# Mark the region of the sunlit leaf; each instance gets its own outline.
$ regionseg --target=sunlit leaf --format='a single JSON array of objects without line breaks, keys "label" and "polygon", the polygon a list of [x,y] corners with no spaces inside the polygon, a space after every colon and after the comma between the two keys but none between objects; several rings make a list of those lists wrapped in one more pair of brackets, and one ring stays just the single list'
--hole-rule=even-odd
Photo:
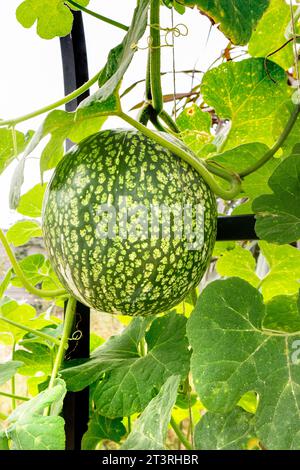
[{"label": "sunlit leaf", "polygon": [[290,97],[292,90],[287,85],[285,71],[275,63],[270,61],[265,62],[262,58],[255,59],[251,58],[238,62],[227,62],[209,71],[204,75],[201,89],[205,102],[214,108],[217,115],[221,118],[230,120],[231,126],[226,140],[223,146],[224,151],[242,144],[256,142],[264,143],[270,147],[275,143],[272,131],[274,118],[279,107]]},{"label": "sunlit leaf", "polygon": [[27,243],[31,238],[36,237],[42,237],[42,231],[40,226],[38,222],[34,221],[27,221],[20,221],[16,223],[8,230],[6,235],[8,242],[12,243],[15,246],[19,246]]},{"label": "sunlit leaf", "polygon": [[[232,411],[242,396],[250,390],[259,393],[259,404],[254,418],[255,434],[267,449],[298,449],[300,445],[299,437],[300,433],[299,417],[300,401],[300,377],[299,366],[293,359],[295,336],[290,336],[286,333],[272,335],[269,331],[264,330],[263,325],[266,309],[261,294],[247,282],[238,278],[231,278],[224,281],[215,281],[207,286],[200,297],[194,312],[188,321],[188,334],[193,351],[191,366],[194,384],[199,395],[206,408],[212,412],[225,413]],[[277,316],[282,317],[281,308],[278,304]]]},{"label": "sunlit leaf", "polygon": [[[71,32],[73,21],[73,15],[69,8],[76,9],[70,4],[66,5],[65,0],[24,0],[18,7],[16,13],[17,20],[26,28],[31,28],[37,21],[37,34],[42,38],[47,39],[51,39],[57,36],[65,36]],[[90,0],[76,0],[76,3],[83,6],[87,6]]]}]

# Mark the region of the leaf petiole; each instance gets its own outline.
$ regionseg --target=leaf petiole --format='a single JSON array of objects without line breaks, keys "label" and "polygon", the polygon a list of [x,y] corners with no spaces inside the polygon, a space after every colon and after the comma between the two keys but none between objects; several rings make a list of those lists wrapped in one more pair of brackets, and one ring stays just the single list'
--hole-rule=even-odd
[{"label": "leaf petiole", "polygon": [[61,296],[66,294],[66,291],[64,289],[52,290],[50,291],[38,289],[31,284],[26,278],[12,250],[9,244],[3,231],[0,228],[0,240],[4,248],[14,270],[16,274],[22,283],[24,288],[30,293],[38,296],[44,298],[53,298]]},{"label": "leaf petiole", "polygon": [[81,95],[86,91],[91,88],[91,86],[97,82],[99,74],[99,71],[97,74],[84,84],[80,87],[67,95],[63,98],[53,103],[32,112],[16,118],[8,120],[0,120],[0,127],[8,126],[9,127],[13,127],[17,124],[31,119],[52,110],[65,104],[75,99]]},{"label": "leaf petiole", "polygon": [[192,450],[192,446],[191,444],[182,432],[178,425],[172,415],[171,417],[170,424],[174,431],[177,436],[182,443],[186,448],[188,450]]},{"label": "leaf petiole", "polygon": [[67,0],[67,3],[88,14],[98,19],[111,25],[119,28],[125,31],[129,31],[129,27],[121,23],[104,16],[93,11],[83,6],[72,0]]},{"label": "leaf petiole", "polygon": [[33,334],[49,341],[53,343],[54,344],[58,345],[60,344],[60,340],[51,336],[43,332],[34,329],[17,322],[14,321],[2,315],[0,315],[0,321],[3,321],[15,327],[23,330]]}]

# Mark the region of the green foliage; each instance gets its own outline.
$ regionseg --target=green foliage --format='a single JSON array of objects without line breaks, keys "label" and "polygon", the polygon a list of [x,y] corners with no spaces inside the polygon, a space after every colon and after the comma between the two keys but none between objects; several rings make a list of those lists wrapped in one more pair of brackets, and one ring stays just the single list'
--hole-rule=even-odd
[{"label": "green foliage", "polygon": [[204,156],[215,151],[215,145],[212,143],[213,139],[210,130],[212,124],[210,114],[203,111],[195,104],[183,110],[176,120],[176,124],[181,132],[180,136],[183,141],[194,153],[200,157]]},{"label": "green foliage", "polygon": [[[15,301],[5,297],[0,303],[0,315],[34,329],[38,330],[53,323],[51,320],[47,320],[44,315],[36,316],[36,311],[33,306],[26,304],[19,304]],[[7,344],[7,345],[19,342],[26,333],[25,331],[12,325],[10,325],[0,319],[0,343]]]},{"label": "green foliage", "polygon": [[206,0],[179,0],[179,2],[187,6],[197,6],[201,12],[205,13],[208,17],[212,19],[214,23],[220,24],[220,29],[233,43],[242,45],[247,44],[251,36],[252,32],[262,15],[269,5],[269,0],[255,0],[251,6],[242,0],[217,0],[213,2],[209,2]]},{"label": "green foliage", "polygon": [[[72,5],[68,4],[62,0],[25,0],[18,6],[16,13],[17,20],[26,28],[31,28],[37,21],[37,34],[44,39],[51,39],[57,36],[65,36],[70,33],[73,22],[73,15],[69,8],[76,9]],[[87,6],[90,0],[77,0],[78,5]]]},{"label": "green foliage", "polygon": [[4,384],[13,377],[21,366],[23,366],[23,362],[15,360],[11,361],[9,361],[5,363],[0,363],[0,385]]},{"label": "green foliage", "polygon": [[[283,332],[276,334],[264,329],[264,321],[266,310],[261,294],[247,282],[237,278],[231,278],[224,281],[216,281],[206,287],[188,323],[188,334],[193,351],[191,368],[196,389],[205,406],[212,412],[225,413],[231,412],[244,393],[253,390],[259,393],[259,402],[255,417],[255,433],[267,449],[295,449],[299,447],[299,387],[300,381],[299,368],[292,357],[295,346],[295,337]],[[278,317],[282,318],[281,304],[277,304],[278,310],[273,309],[273,316],[277,313]]]},{"label": "green foliage", "polygon": [[46,188],[46,184],[40,185],[42,184],[38,184],[28,191],[28,192],[21,196],[17,209],[19,213],[26,216],[35,218],[41,216],[42,208],[42,204]]},{"label": "green foliage", "polygon": [[224,151],[242,144],[260,142],[270,146],[274,143],[272,132],[272,125],[277,109],[291,96],[291,89],[287,86],[285,73],[283,69],[271,61],[266,62],[261,58],[255,59],[251,58],[238,62],[228,62],[209,71],[204,75],[201,88],[205,102],[214,108],[219,117],[229,119],[231,123],[227,138],[223,146]]},{"label": "green foliage", "polygon": [[[5,358],[0,364],[1,407],[0,450],[64,450],[65,434],[62,408],[66,390],[74,392],[90,387],[90,420],[82,441],[82,449],[160,450],[165,448],[168,428],[168,447],[178,448],[177,437],[188,448],[193,426],[195,448],[202,450],[300,449],[300,290],[300,252],[295,242],[300,239],[300,116],[286,132],[297,102],[295,58],[293,53],[291,12],[286,0],[216,0],[163,0],[159,3],[182,14],[186,8],[195,6],[231,40],[226,49],[197,83],[198,71],[193,70],[193,85],[178,93],[176,123],[180,131],[178,136],[190,150],[218,173],[215,177],[223,189],[228,189],[228,181],[221,178],[224,169],[238,173],[257,165],[279,139],[280,148],[265,164],[242,179],[242,192],[231,201],[219,202],[218,208],[222,215],[255,213],[257,233],[261,241],[219,242],[215,245],[212,264],[197,293],[193,288],[177,306],[175,292],[184,276],[182,268],[172,289],[165,281],[171,270],[170,264],[156,283],[175,308],[174,312],[162,307],[155,317],[144,303],[133,318],[116,316],[126,327],[117,335],[105,340],[93,331],[90,336],[90,359],[68,360],[79,345],[82,317],[74,323],[75,336],[62,320],[62,307],[67,297],[49,259],[42,254],[22,255],[32,238],[42,236],[40,221],[46,185],[43,181],[44,173],[62,164],[66,139],[76,144],[98,132],[109,116],[124,116],[118,94],[122,80],[136,52],[147,55],[139,43],[147,29],[150,0],[138,0],[130,27],[122,42],[109,52],[106,64],[87,84],[85,90],[97,81],[100,88],[71,113],[58,109],[67,99],[28,114],[33,117],[49,112],[35,132],[22,133],[14,128],[27,119],[28,115],[0,123],[0,175],[12,162],[17,163],[11,184],[10,205],[26,218],[9,227],[6,236],[8,243],[20,248],[16,255],[24,277],[36,290],[27,303],[10,299],[13,289],[24,286],[12,267],[1,266],[0,295],[0,345],[5,348]],[[85,238],[93,208],[78,192],[73,179],[69,185],[71,206],[67,209],[65,198],[57,210],[58,222],[46,227],[45,240],[67,239],[60,253],[56,246],[53,250],[60,268],[71,241],[79,240],[78,248],[69,251],[67,277],[75,273],[75,256],[86,265]],[[16,18],[26,29],[36,25],[38,35],[47,39],[70,34],[73,22],[72,3],[62,0],[20,0]],[[95,268],[82,271],[78,282],[83,286],[88,274],[95,277],[100,269],[111,270],[112,282],[108,286],[106,278],[94,281],[93,294],[97,301],[110,298],[117,287],[122,293],[135,282],[139,290],[147,277],[153,282],[156,268],[161,269],[163,262],[156,257],[151,268],[143,266],[138,277],[129,273],[134,263],[131,258],[123,272],[116,255],[98,257],[98,240],[90,251],[95,258]],[[93,194],[107,182],[107,197],[125,193],[122,183],[132,162],[144,152],[144,140],[138,150],[130,148],[124,167],[117,162],[127,144],[123,139],[119,149],[114,142],[111,146],[112,158],[108,162],[106,146],[98,174],[78,172],[78,178]],[[182,169],[175,183],[172,169],[179,161],[172,156],[163,174],[161,202],[169,204],[187,190]],[[32,155],[40,161],[41,182],[21,196],[22,185],[29,182],[24,172],[27,159]],[[154,166],[150,178],[143,165],[149,163],[151,155],[136,167],[138,176],[135,191],[148,192],[152,178],[160,177],[159,168]],[[80,200],[80,209],[76,215],[85,217],[79,229],[74,217],[70,220],[71,238],[66,235],[66,222],[76,201]],[[61,295],[39,304],[37,297],[40,290],[59,291]],[[153,244],[139,251],[138,261],[154,254]],[[198,181],[190,192],[207,201]],[[157,150],[151,142],[157,162],[166,157],[166,149]],[[86,157],[97,164],[91,146],[77,165],[81,165]],[[172,30],[161,24],[161,36],[170,41]],[[299,32],[299,11],[295,9],[295,33]],[[246,50],[234,45],[248,45],[249,58],[240,57]],[[147,75],[145,70],[124,95]],[[188,275],[190,269],[183,257],[178,255]],[[205,219],[205,226],[214,231],[215,225]],[[116,179],[112,169],[117,165],[121,170]],[[77,0],[80,6],[87,6],[90,0]],[[174,92],[166,88],[165,102]],[[151,36],[142,39],[151,48]],[[166,200],[166,190],[171,188],[170,202]],[[74,163],[78,146],[70,154]],[[115,131],[104,131],[105,140]],[[120,288],[119,271],[125,281]],[[65,363],[58,367],[65,350]],[[159,71],[150,81],[159,80]],[[7,248],[10,261],[14,258]],[[101,336],[102,318],[99,311]]]},{"label": "green foliage", "polygon": [[121,418],[114,419],[112,420],[106,417],[100,415],[96,412],[94,412],[90,420],[88,425],[88,429],[84,435],[82,441],[82,450],[92,450],[96,449],[97,445],[103,440],[108,440],[116,442],[120,442],[121,438],[126,434],[126,429],[123,424]]},{"label": "green foliage", "polygon": [[171,416],[171,412],[176,400],[177,391],[179,383],[180,377],[176,375],[169,377],[161,388],[157,396],[150,402],[136,422],[133,430],[130,435],[121,448],[125,450],[159,450],[164,449],[164,443],[166,436],[168,426]]},{"label": "green foliage", "polygon": [[[291,20],[291,14],[290,7],[285,0],[270,0],[270,5],[259,22],[250,40],[248,49],[250,54],[254,57],[265,57],[283,46],[286,41],[286,30],[288,25]],[[277,63],[285,69],[287,69],[293,65],[294,59],[292,44],[290,44],[272,56],[271,60]],[[273,34],[275,30],[277,34]]]},{"label": "green foliage", "polygon": [[27,142],[31,136],[31,132],[25,135],[19,131],[15,131],[15,146],[14,141],[13,131],[9,129],[4,128],[0,128],[0,175],[4,171],[7,166],[22,152],[27,144]]},{"label": "green foliage", "polygon": [[[268,180],[280,162],[280,158],[271,158],[267,163],[257,170],[244,178],[242,184],[242,193],[237,196],[237,198],[247,198],[247,202],[239,205],[234,209],[233,214],[237,215],[242,213],[247,214],[252,212],[251,206],[253,199],[261,195],[270,193],[271,189],[268,185]],[[258,161],[266,152],[268,148],[264,143],[250,143],[248,144],[243,144],[224,152],[215,155],[209,159],[221,165],[238,173],[244,170]],[[222,186],[226,187],[226,181],[219,179]]]},{"label": "green foliage", "polygon": [[8,242],[12,243],[15,247],[28,243],[29,240],[34,237],[42,237],[42,231],[40,226],[38,222],[34,221],[27,220],[25,221],[20,221],[14,224],[8,231],[6,235]]},{"label": "green foliage", "polygon": [[221,276],[238,276],[256,287],[260,287],[265,299],[268,300],[277,295],[284,294],[294,294],[298,292],[300,285],[299,281],[300,277],[300,252],[294,247],[287,245],[280,246],[261,241],[259,243],[260,251],[268,265],[267,274],[260,278],[256,272],[257,268],[255,260],[250,251],[238,245],[233,249],[222,253],[216,265],[216,269]]},{"label": "green foliage", "polygon": [[269,185],[274,194],[259,196],[253,203],[253,209],[257,216],[256,229],[257,234],[262,238],[270,242],[285,243],[290,243],[300,238],[300,160],[299,155],[291,155],[279,165],[272,175],[269,180]]},{"label": "green foliage", "polygon": [[[12,449],[17,450],[63,450],[65,446],[65,440],[64,421],[62,417],[58,416],[61,410],[62,402],[66,392],[65,384],[61,379],[57,379],[53,388],[42,392],[31,400],[21,405],[9,416],[8,421],[9,426],[6,431],[7,436],[12,442]],[[55,415],[49,416],[43,416],[43,411],[50,405],[57,405]]]},{"label": "green foliage", "polygon": [[210,413],[211,412],[206,413],[196,426],[195,431],[195,448],[201,450],[246,450],[249,442],[255,434],[253,423],[254,419],[254,416],[236,407],[226,415]]},{"label": "green foliage", "polygon": [[147,353],[144,357],[139,354],[139,344],[150,321],[138,318],[133,320],[120,336],[112,337],[92,354],[90,361],[69,368],[62,371],[62,376],[66,382],[69,390],[79,390],[96,381],[106,374],[98,383],[93,394],[93,398],[99,413],[110,418],[122,416],[128,416],[136,412],[141,412],[169,376],[180,374],[183,378],[187,374],[189,366],[189,353],[185,330],[186,319],[181,315],[172,313],[160,318],[155,319],[145,335],[145,339],[147,346]]}]

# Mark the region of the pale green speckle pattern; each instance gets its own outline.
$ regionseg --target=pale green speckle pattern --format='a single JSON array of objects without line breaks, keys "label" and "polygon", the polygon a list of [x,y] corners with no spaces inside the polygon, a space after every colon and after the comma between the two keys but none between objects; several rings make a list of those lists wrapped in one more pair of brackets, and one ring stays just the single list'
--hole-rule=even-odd
[{"label": "pale green speckle pattern", "polygon": [[[43,214],[43,229],[46,247],[54,269],[65,287],[84,303],[98,310],[116,314],[139,315],[154,314],[168,310],[180,302],[194,286],[198,284],[207,267],[215,240],[217,215],[215,197],[204,181],[194,169],[164,148],[137,131],[117,129],[102,131],[86,139],[67,153],[56,169],[45,195]],[[118,229],[114,238],[97,237],[103,222],[99,209],[102,204],[118,204],[119,198],[124,196],[130,204],[141,204],[147,208],[159,204],[169,206],[189,204],[202,204],[204,208],[204,244],[200,250],[188,250],[185,238],[176,236],[177,218],[172,219],[169,239],[156,236],[122,238]],[[120,210],[117,214],[117,222],[122,215]]]}]

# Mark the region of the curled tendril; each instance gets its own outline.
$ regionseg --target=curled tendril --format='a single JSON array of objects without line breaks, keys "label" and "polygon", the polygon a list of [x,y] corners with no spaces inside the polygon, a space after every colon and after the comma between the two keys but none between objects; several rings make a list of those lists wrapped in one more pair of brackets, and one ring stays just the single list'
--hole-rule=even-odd
[{"label": "curled tendril", "polygon": [[[169,41],[170,34],[177,38],[181,36],[186,37],[189,32],[187,25],[183,24],[184,23],[180,23],[173,27],[162,27],[157,24],[147,25],[150,27],[157,29],[164,32],[163,38],[165,43],[156,48],[170,47],[174,48],[174,44]],[[154,49],[155,47],[152,46],[152,40],[150,36],[147,39],[147,46],[140,46],[136,43],[131,44],[131,49],[138,50],[146,50],[150,48]]]},{"label": "curled tendril", "polygon": [[82,338],[83,334],[81,330],[77,330],[75,331],[74,331],[70,339],[68,339],[74,341],[78,341]]}]

